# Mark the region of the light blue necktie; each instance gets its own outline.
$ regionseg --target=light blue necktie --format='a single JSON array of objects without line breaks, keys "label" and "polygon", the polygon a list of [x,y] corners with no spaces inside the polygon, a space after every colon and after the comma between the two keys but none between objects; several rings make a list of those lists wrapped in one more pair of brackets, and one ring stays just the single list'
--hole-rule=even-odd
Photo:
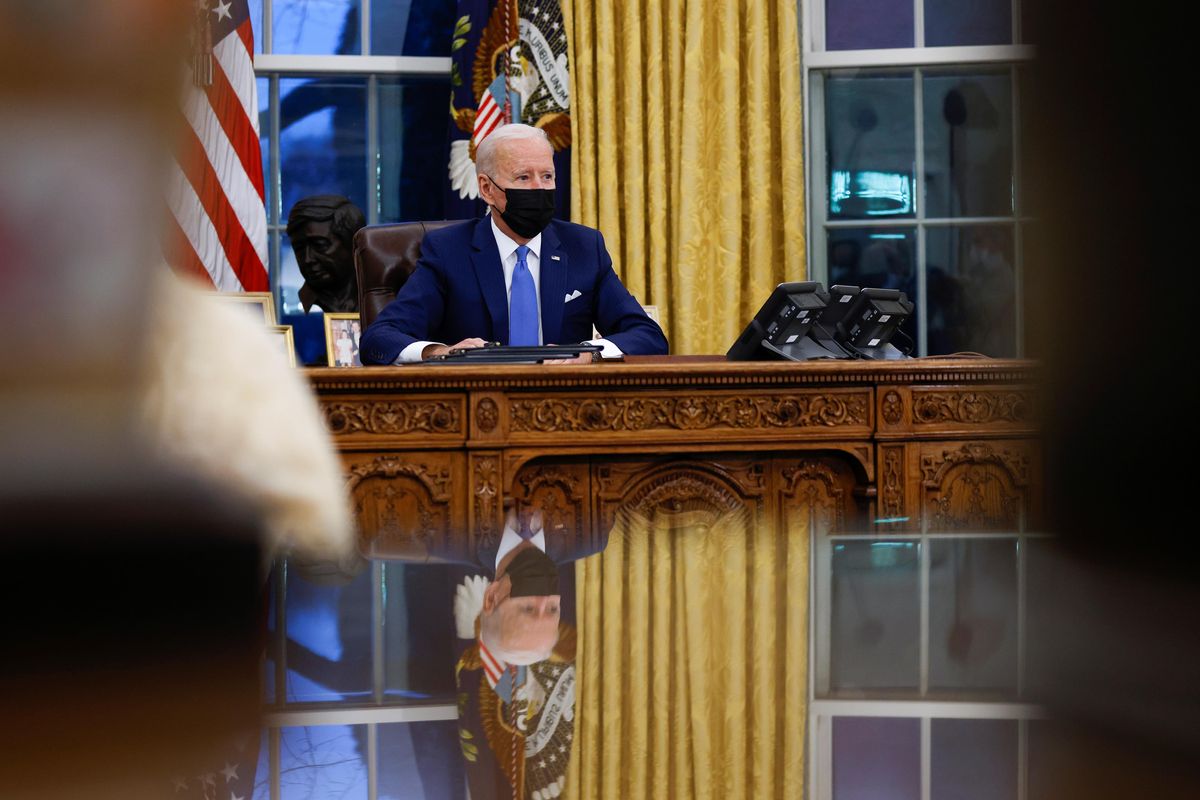
[{"label": "light blue necktie", "polygon": [[517,247],[517,260],[511,283],[509,314],[509,344],[516,346],[535,346],[539,344],[538,337],[539,319],[535,284],[526,261],[529,249],[525,244]]}]

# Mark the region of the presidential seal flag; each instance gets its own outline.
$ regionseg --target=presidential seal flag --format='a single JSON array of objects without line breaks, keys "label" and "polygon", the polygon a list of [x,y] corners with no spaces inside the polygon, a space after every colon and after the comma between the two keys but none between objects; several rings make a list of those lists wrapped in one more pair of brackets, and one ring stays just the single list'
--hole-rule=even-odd
[{"label": "presidential seal flag", "polygon": [[178,273],[192,275],[222,291],[268,291],[267,240],[262,162],[258,125],[258,105],[253,64],[253,34],[247,0],[194,0],[195,18],[190,66],[191,80],[183,100],[180,129],[183,133],[171,174],[167,202],[169,207],[166,258]]},{"label": "presidential seal flag", "polygon": [[544,129],[558,154],[570,146],[568,41],[559,0],[459,0],[452,48],[452,95],[450,109],[452,124],[449,169],[450,185],[460,199],[478,197],[477,176],[474,163],[476,146],[501,125],[517,121]]}]

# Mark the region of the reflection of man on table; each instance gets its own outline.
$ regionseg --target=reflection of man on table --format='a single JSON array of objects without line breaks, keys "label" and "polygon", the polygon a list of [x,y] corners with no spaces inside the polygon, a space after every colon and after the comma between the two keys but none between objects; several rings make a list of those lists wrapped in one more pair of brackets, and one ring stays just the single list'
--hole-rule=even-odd
[{"label": "reflection of man on table", "polygon": [[546,554],[540,512],[520,520],[510,512],[496,556],[496,579],[490,583],[481,576],[469,578],[459,588],[454,607],[459,637],[473,640],[456,665],[461,743],[472,799],[557,797],[561,794],[569,761],[574,719],[575,629],[561,624],[557,566]]},{"label": "reflection of man on table", "polygon": [[[660,327],[650,319],[617,277],[599,231],[553,218],[555,178],[552,147],[541,129],[514,123],[499,128],[480,143],[476,157],[480,194],[492,211],[488,216],[428,233],[422,242],[420,263],[396,297],[361,337],[361,358],[367,365],[413,362],[444,354],[452,347],[479,347],[489,340],[511,345],[567,344],[591,341],[603,345],[605,358],[628,354],[666,354],[668,345]],[[593,324],[603,338],[592,341]]]}]

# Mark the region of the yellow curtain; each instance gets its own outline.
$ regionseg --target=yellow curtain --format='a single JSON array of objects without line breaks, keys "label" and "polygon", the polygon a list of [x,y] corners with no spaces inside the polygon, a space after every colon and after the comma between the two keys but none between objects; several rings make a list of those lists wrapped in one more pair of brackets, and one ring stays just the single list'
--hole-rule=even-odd
[{"label": "yellow curtain", "polygon": [[621,513],[604,553],[576,563],[579,680],[576,704],[576,737],[564,797],[574,800],[692,800],[762,800],[803,796],[807,677],[807,628],[808,514],[786,514],[782,532],[751,519],[749,513],[731,514],[714,524],[665,511],[648,518]]},{"label": "yellow curtain", "polygon": [[619,276],[642,303],[658,305],[673,354],[723,353],[777,282],[804,279],[804,196],[797,2],[787,0],[563,0],[569,43],[572,111],[572,215],[575,220],[602,230]]}]

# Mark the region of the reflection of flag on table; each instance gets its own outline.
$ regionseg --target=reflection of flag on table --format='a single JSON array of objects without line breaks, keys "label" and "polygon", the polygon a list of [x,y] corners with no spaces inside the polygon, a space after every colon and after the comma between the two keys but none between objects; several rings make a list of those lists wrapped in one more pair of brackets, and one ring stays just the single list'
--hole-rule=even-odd
[{"label": "reflection of flag on table", "polygon": [[[452,70],[450,184],[458,199],[478,197],[477,177],[474,162],[476,147],[495,129],[508,122],[520,122],[544,129],[557,152],[570,147],[567,34],[558,0],[458,0],[456,24],[451,49]],[[560,191],[565,189],[566,158],[557,167]],[[447,217],[470,215],[447,210]]]},{"label": "reflection of flag on table", "polygon": [[194,275],[224,291],[265,291],[269,289],[263,173],[258,126],[258,106],[253,61],[253,36],[247,0],[196,0],[195,39],[193,43],[192,83],[183,101],[183,134],[172,173],[168,199],[169,206],[167,259],[178,272]]},{"label": "reflection of flag on table", "polygon": [[[256,786],[256,770],[258,766],[260,739],[256,736],[246,735],[239,741],[232,743],[224,763],[211,765],[209,770],[192,775],[180,775],[173,779],[173,785],[168,792],[163,793],[164,800],[250,800]],[[267,776],[260,776],[260,784]]]}]

